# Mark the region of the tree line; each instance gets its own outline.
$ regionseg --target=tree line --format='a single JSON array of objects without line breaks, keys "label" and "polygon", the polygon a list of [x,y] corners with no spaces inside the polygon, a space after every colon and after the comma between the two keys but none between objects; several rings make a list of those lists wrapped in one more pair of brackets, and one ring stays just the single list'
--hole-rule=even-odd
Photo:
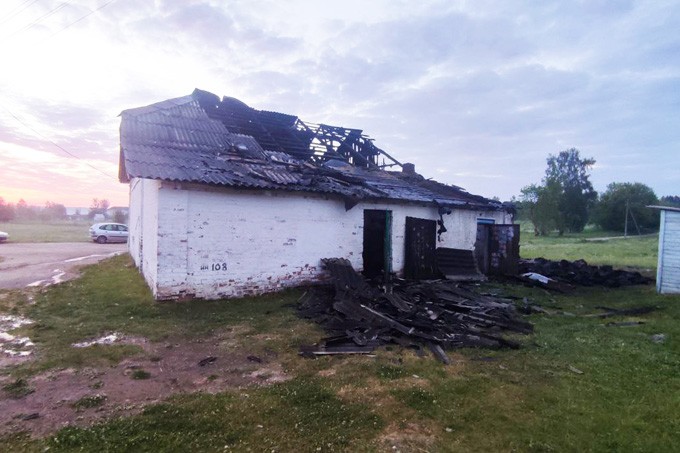
[{"label": "tree line", "polygon": [[[41,221],[64,220],[69,218],[66,207],[63,204],[47,201],[43,207],[29,205],[25,200],[21,199],[16,204],[8,203],[0,196],[0,222],[21,221]],[[77,210],[75,214],[76,217],[86,217],[92,220],[98,214],[105,215],[110,206],[109,200],[95,198],[87,211],[82,213]],[[126,223],[126,216],[124,212],[118,210],[113,213],[113,221],[120,223]]]},{"label": "tree line", "polygon": [[518,211],[518,218],[531,221],[536,235],[546,235],[555,231],[561,236],[566,232],[581,232],[589,222],[605,230],[622,232],[626,230],[641,233],[658,230],[659,212],[646,207],[650,205],[663,205],[680,207],[680,196],[666,196],[659,199],[651,188],[639,182],[616,182],[609,184],[604,192],[598,195],[589,179],[590,171],[596,162],[594,158],[582,157],[578,149],[572,148],[555,155],[548,155],[545,175],[540,184],[532,184],[522,188],[520,198],[514,200]]}]

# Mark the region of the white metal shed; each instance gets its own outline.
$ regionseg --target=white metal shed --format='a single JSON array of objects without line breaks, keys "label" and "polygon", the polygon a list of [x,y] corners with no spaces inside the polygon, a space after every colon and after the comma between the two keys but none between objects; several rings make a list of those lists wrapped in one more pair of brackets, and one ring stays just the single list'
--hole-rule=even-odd
[{"label": "white metal shed", "polygon": [[656,281],[657,291],[663,294],[680,294],[680,208],[661,206],[650,206],[648,207],[661,210],[660,222],[657,275]]}]

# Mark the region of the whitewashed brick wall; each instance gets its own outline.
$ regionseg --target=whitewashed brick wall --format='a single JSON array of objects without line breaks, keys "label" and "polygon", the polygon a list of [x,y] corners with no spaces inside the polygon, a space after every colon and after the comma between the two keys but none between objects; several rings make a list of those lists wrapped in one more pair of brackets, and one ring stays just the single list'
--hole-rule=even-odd
[{"label": "whitewashed brick wall", "polygon": [[128,250],[136,266],[141,270],[142,257],[141,252],[142,222],[142,211],[143,199],[142,188],[143,180],[136,178],[129,182],[129,213],[128,228],[129,232],[128,243]]},{"label": "whitewashed brick wall", "polygon": [[146,179],[134,178],[130,183],[130,198],[128,250],[136,264],[155,296],[157,296],[158,264],[158,258],[157,254],[158,242],[159,191],[161,186],[160,181]]},{"label": "whitewashed brick wall", "polygon": [[[156,280],[155,295],[158,299],[184,297],[218,298],[256,294],[315,281],[321,278],[320,259],[328,257],[346,257],[357,270],[362,268],[364,209],[392,210],[392,241],[393,271],[403,272],[405,223],[406,216],[437,220],[439,216],[436,208],[403,203],[361,203],[346,211],[342,200],[315,194],[289,193],[277,191],[208,190],[197,188],[187,190],[178,184],[164,183],[157,190],[157,251],[150,247],[146,236],[154,233],[143,227],[144,242],[143,255],[155,253],[157,257],[157,277],[149,280]],[[475,246],[477,217],[492,218],[498,223],[510,222],[502,212],[481,212],[456,209],[453,214],[443,216],[447,230],[438,246],[471,249]],[[153,258],[144,259],[144,274],[149,271]],[[143,218],[147,217],[154,204],[147,204],[143,210]],[[148,190],[143,195],[148,198]]]}]

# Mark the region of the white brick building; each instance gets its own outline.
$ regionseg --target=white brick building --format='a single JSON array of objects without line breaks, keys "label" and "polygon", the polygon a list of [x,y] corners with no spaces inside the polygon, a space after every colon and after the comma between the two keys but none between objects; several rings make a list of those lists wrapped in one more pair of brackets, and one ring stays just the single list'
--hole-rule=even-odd
[{"label": "white brick building", "polygon": [[386,171],[378,159],[388,160],[386,166],[402,166],[356,130],[308,124],[293,116],[255,110],[236,100],[225,97],[221,102],[216,96],[197,90],[191,95],[122,113],[120,179],[130,184],[129,252],[158,300],[186,297],[217,298],[255,294],[317,281],[325,277],[319,264],[322,258],[343,257],[370,276],[393,272],[414,277],[427,277],[436,275],[435,249],[474,249],[478,223],[512,224],[512,215],[504,205],[469,193],[459,188],[423,179],[407,163],[400,172]]}]

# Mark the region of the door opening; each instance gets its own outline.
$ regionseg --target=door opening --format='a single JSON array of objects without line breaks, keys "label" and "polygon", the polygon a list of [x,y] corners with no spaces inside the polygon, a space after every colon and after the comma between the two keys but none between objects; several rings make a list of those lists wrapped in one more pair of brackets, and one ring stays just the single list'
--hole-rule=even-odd
[{"label": "door opening", "polygon": [[475,257],[479,271],[485,275],[489,273],[490,262],[491,232],[492,224],[478,222],[477,229],[475,247]]},{"label": "door opening", "polygon": [[479,223],[477,226],[477,236],[475,244],[475,257],[480,271],[486,275],[515,275],[518,271],[519,249],[519,225],[513,224],[501,224]]},{"label": "door opening", "polygon": [[404,277],[411,279],[431,279],[437,277],[438,273],[436,269],[436,221],[432,220],[410,217],[406,217],[405,230],[405,256]]},{"label": "door opening", "polygon": [[392,212],[385,210],[364,210],[363,253],[362,251],[363,263],[363,274],[369,278],[377,277],[383,275],[386,277],[392,272],[391,239],[392,227]]}]

